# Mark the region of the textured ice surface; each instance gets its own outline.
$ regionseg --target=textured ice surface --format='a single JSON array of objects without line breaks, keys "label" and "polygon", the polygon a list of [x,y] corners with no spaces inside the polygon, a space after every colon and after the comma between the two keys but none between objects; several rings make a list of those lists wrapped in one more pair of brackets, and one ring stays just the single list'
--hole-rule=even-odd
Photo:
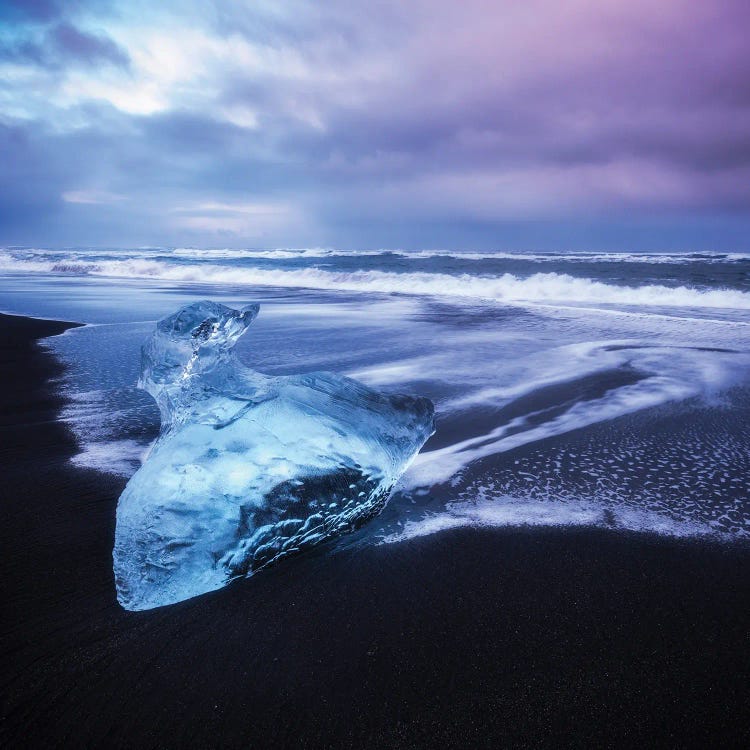
[{"label": "textured ice surface", "polygon": [[156,398],[161,414],[161,432],[143,466],[133,476],[119,499],[113,560],[118,599],[126,609],[139,610],[170,604],[221,587],[237,576],[244,576],[271,561],[357,527],[381,511],[393,485],[433,430],[433,406],[427,399],[379,393],[351,379],[330,373],[270,377],[244,366],[233,353],[234,344],[259,312],[256,304],[239,311],[207,301],[189,305],[159,322],[155,333],[143,347],[140,386]]}]

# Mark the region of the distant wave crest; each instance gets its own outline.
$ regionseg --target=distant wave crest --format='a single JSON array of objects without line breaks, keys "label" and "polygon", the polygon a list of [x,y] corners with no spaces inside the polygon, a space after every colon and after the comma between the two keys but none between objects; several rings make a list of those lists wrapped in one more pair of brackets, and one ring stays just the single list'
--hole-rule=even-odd
[{"label": "distant wave crest", "polygon": [[628,263],[667,264],[744,262],[750,260],[750,254],[707,252],[682,253],[574,252],[517,252],[449,250],[441,249],[415,250],[410,251],[394,249],[344,250],[329,248],[230,249],[177,248],[169,252],[176,257],[198,259],[246,259],[285,260],[369,256],[396,257],[407,260],[420,260],[434,258],[449,258],[461,260],[510,260],[540,263],[556,262],[585,263]]}]

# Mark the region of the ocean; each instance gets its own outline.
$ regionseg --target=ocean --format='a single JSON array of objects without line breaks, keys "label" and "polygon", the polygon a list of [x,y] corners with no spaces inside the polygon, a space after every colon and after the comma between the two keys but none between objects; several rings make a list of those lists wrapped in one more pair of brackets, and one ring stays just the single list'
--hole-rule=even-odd
[{"label": "ocean", "polygon": [[513,253],[305,250],[79,249],[7,248],[0,250],[0,309],[5,312],[87,323],[45,343],[67,366],[60,385],[69,399],[62,416],[78,440],[77,465],[128,477],[136,470],[158,432],[159,413],[149,396],[135,388],[140,365],[139,349],[157,320],[193,300],[208,299],[234,306],[259,301],[260,314],[238,346],[238,354],[249,367],[276,374],[329,370],[347,374],[381,390],[424,395],[436,404],[437,430],[407,471],[383,514],[344,544],[389,544],[461,526],[589,526],[738,542],[750,538],[750,255],[731,253]]}]

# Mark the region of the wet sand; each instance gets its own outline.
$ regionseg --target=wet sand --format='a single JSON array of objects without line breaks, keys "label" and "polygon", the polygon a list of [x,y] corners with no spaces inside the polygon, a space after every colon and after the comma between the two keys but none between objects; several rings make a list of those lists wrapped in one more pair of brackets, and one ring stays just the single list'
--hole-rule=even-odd
[{"label": "wet sand", "polygon": [[111,566],[115,505],[124,480],[70,465],[76,446],[68,429],[55,419],[63,402],[54,385],[61,366],[33,340],[60,332],[71,325],[0,315],[0,597],[0,743],[13,747],[368,747],[629,746],[742,746],[750,742],[746,713],[750,695],[750,548],[589,529],[458,530],[395,544],[294,558],[223,590],[167,608],[139,613],[124,612],[115,600]]}]

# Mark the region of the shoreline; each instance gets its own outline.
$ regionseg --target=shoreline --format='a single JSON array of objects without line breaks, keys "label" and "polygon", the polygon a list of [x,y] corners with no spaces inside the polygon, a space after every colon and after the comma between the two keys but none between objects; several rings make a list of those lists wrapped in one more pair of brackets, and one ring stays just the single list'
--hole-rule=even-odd
[{"label": "shoreline", "polygon": [[77,447],[69,429],[56,419],[64,400],[49,381],[63,371],[53,355],[34,342],[78,324],[0,315],[0,455],[5,476],[0,492],[0,583],[4,605],[0,620],[0,742],[9,746],[214,747],[400,747],[597,744],[603,746],[737,744],[750,741],[744,714],[750,698],[750,550],[747,546],[586,528],[462,528],[402,543],[296,557],[219,591],[168,607],[137,613],[124,612],[116,603],[111,566],[114,508],[126,480],[70,464]]}]

